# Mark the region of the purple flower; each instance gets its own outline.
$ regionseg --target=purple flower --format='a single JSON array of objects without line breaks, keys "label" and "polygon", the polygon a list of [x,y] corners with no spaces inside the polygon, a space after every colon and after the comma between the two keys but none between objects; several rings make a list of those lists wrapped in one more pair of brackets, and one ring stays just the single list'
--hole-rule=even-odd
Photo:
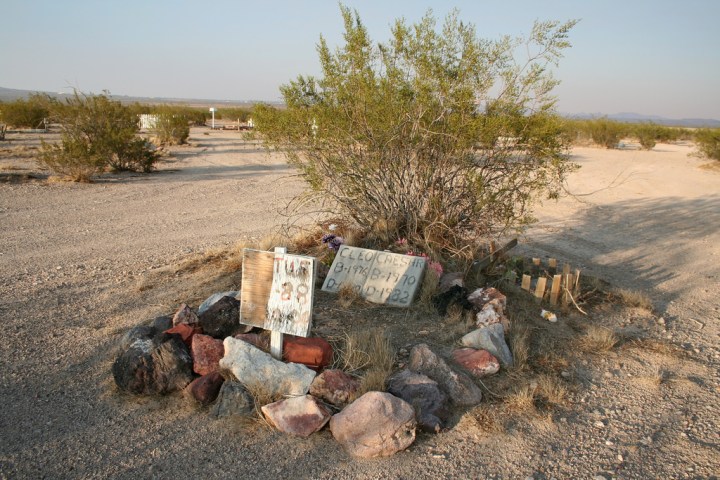
[{"label": "purple flower", "polygon": [[333,234],[325,234],[322,238],[322,243],[326,243],[329,249],[333,249],[336,253],[344,242],[344,239],[340,236]]}]

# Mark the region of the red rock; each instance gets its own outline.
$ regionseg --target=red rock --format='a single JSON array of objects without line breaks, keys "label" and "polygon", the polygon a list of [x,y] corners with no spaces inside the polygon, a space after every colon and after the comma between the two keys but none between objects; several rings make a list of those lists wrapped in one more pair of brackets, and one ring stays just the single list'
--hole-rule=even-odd
[{"label": "red rock", "polygon": [[346,405],[353,397],[360,387],[360,380],[338,369],[328,369],[319,374],[313,381],[310,387],[310,394],[323,400],[329,403],[340,407]]},{"label": "red rock", "polygon": [[486,350],[478,350],[471,348],[462,348],[452,351],[453,359],[460,365],[477,377],[482,377],[493,374],[498,372],[500,367],[499,360]]},{"label": "red rock", "polygon": [[205,375],[219,370],[219,361],[224,355],[224,348],[222,340],[215,339],[208,335],[197,334],[193,336],[191,348],[191,355],[193,359],[193,371],[200,375]]},{"label": "red rock", "polygon": [[199,320],[198,316],[192,311],[188,305],[183,303],[174,315],[172,322],[174,327],[179,324],[198,324]]},{"label": "red rock", "polygon": [[303,364],[316,371],[319,371],[327,366],[332,362],[333,354],[333,350],[330,344],[325,340],[319,337],[307,338],[285,335],[283,345],[283,360],[293,363],[298,363]]},{"label": "red rock", "polygon": [[225,380],[219,372],[213,372],[202,376],[192,381],[185,389],[186,394],[197,402],[204,406],[208,405],[215,401]]},{"label": "red rock", "polygon": [[202,329],[198,327],[187,324],[181,323],[165,331],[164,333],[173,334],[179,334],[182,338],[183,342],[190,348],[192,343],[192,339],[194,335],[202,333]]},{"label": "red rock", "polygon": [[312,395],[306,395],[289,398],[260,407],[267,420],[279,430],[286,433],[306,437],[313,433],[318,431],[327,423],[331,416],[330,412],[323,406]]},{"label": "red rock", "polygon": [[266,335],[262,335],[255,333],[243,333],[241,334],[236,334],[234,338],[242,340],[264,351],[268,352],[270,349],[270,338]]}]

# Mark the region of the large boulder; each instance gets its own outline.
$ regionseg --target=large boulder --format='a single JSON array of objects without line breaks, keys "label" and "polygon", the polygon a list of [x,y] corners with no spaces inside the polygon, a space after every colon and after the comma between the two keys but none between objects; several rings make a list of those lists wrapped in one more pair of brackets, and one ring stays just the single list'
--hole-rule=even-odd
[{"label": "large boulder", "polygon": [[505,340],[503,324],[498,323],[477,329],[463,336],[461,340],[462,345],[480,350],[486,350],[499,360],[502,365],[507,367],[513,365],[513,358]]},{"label": "large boulder", "polygon": [[348,453],[356,457],[366,458],[390,456],[406,448],[412,444],[415,438],[415,411],[407,402],[388,393],[372,391],[363,395],[339,413],[334,415],[330,421],[330,429],[334,437],[344,448]]},{"label": "large boulder", "polygon": [[425,375],[438,383],[442,390],[446,392],[454,404],[460,406],[470,406],[478,404],[482,399],[482,393],[479,387],[466,374],[454,370],[440,357],[433,352],[427,344],[419,344],[411,349],[408,367],[411,371]]},{"label": "large boulder", "polygon": [[201,405],[206,406],[215,401],[225,380],[219,372],[213,372],[194,379],[185,389],[185,393],[191,398]]},{"label": "large boulder", "polygon": [[327,408],[322,405],[312,395],[303,395],[305,396],[292,397],[260,407],[268,422],[282,432],[303,437],[307,437],[311,434],[320,430],[329,421],[331,414]]},{"label": "large boulder", "polygon": [[316,373],[302,364],[286,363],[273,359],[271,355],[244,341],[228,336],[224,341],[225,356],[219,362],[220,367],[231,371],[235,377],[249,388],[263,390],[272,396],[293,395],[303,395],[307,393]]},{"label": "large boulder", "polygon": [[141,325],[132,328],[125,333],[120,340],[119,349],[122,352],[128,350],[133,343],[138,340],[145,340],[153,338],[158,333],[158,329],[151,325]]},{"label": "large boulder", "polygon": [[360,387],[361,382],[358,378],[354,377],[339,369],[328,369],[316,376],[310,387],[310,394],[327,402],[338,407],[343,407],[351,400]]},{"label": "large boulder", "polygon": [[449,414],[447,407],[448,397],[440,388],[437,382],[424,375],[406,369],[394,375],[389,379],[388,392],[406,401],[414,407],[418,424],[425,432],[438,433],[444,428],[444,422]]},{"label": "large boulder", "polygon": [[192,361],[188,349],[179,335],[159,333],[150,338],[137,338],[127,349],[123,350],[113,364],[112,371],[117,386],[121,389],[131,393],[141,395],[164,394],[182,389],[192,381]]},{"label": "large boulder", "polygon": [[213,304],[199,316],[199,324],[207,335],[222,339],[233,334],[248,331],[253,327],[239,324],[239,316],[240,302],[236,298],[228,296],[224,296]]},{"label": "large boulder", "polygon": [[245,387],[240,383],[232,381],[225,381],[220,389],[217,399],[211,411],[211,415],[217,418],[232,417],[234,416],[247,417],[252,415],[254,411],[254,402],[252,397]]},{"label": "large boulder", "polygon": [[224,354],[224,345],[222,340],[216,339],[207,335],[197,334],[192,337],[191,354],[193,361],[193,371],[200,375],[205,375],[219,370],[219,362]]}]

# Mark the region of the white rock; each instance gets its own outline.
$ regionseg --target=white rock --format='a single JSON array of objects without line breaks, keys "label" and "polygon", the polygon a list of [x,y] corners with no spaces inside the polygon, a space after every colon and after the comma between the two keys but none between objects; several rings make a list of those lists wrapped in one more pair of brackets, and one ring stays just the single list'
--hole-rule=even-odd
[{"label": "white rock", "polygon": [[250,389],[262,389],[273,395],[305,395],[308,391],[316,373],[304,365],[292,363],[286,363],[273,359],[271,355],[244,341],[228,336],[224,341],[225,354],[219,363],[220,367],[230,370],[240,382]]}]

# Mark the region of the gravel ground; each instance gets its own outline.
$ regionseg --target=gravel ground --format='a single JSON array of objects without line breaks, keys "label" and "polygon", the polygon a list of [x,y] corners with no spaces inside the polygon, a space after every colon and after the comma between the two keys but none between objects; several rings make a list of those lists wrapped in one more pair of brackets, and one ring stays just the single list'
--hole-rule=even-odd
[{"label": "gravel ground", "polygon": [[[198,412],[179,395],[162,398],[135,398],[117,392],[109,372],[119,338],[128,328],[174,310],[181,301],[195,302],[220,289],[237,285],[237,275],[216,282],[212,276],[184,274],[168,267],[193,254],[270,234],[283,221],[276,208],[302,189],[284,161],[239,138],[237,133],[193,129],[190,147],[177,148],[156,175],[116,175],[93,184],[54,183],[38,180],[0,184],[0,314],[3,336],[0,346],[0,478],[408,478],[608,478],[716,478],[720,473],[720,365],[718,299],[720,292],[720,172],[699,168],[702,162],[688,157],[689,145],[659,145],[651,152],[576,148],[573,155],[583,168],[569,179],[568,189],[579,196],[540,208],[539,222],[521,241],[520,252],[563,259],[614,284],[647,292],[654,302],[654,314],[626,309],[596,313],[599,322],[619,328],[641,328],[650,336],[677,348],[680,354],[623,347],[602,355],[589,355],[570,369],[582,387],[572,392],[570,405],[546,418],[523,418],[501,432],[487,432],[472,415],[460,415],[452,429],[438,435],[421,434],[411,448],[385,460],[350,459],[327,431],[300,440],[257,426],[213,420]],[[0,163],[3,171],[23,171],[29,159],[2,149]],[[10,137],[10,146],[34,141]]]}]

